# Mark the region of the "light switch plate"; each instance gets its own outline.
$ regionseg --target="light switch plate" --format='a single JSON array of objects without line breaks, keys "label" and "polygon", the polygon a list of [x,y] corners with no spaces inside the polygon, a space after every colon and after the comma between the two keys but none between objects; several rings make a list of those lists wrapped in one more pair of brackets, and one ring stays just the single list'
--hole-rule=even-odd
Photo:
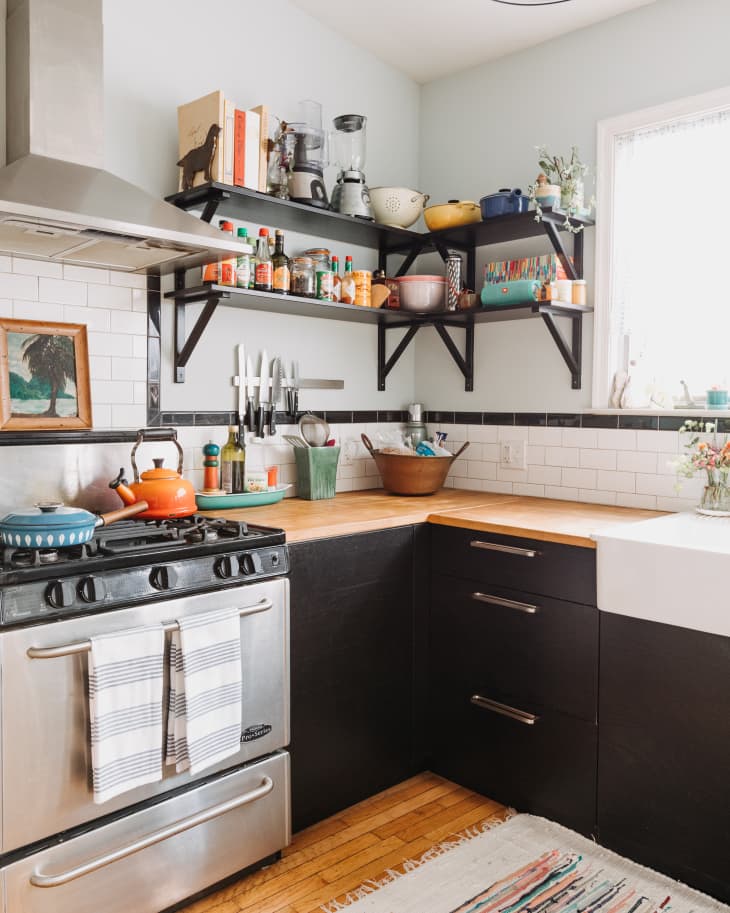
[{"label": "light switch plate", "polygon": [[516,441],[506,441],[501,443],[500,458],[500,467],[504,469],[527,470],[526,452],[527,442],[521,439]]}]

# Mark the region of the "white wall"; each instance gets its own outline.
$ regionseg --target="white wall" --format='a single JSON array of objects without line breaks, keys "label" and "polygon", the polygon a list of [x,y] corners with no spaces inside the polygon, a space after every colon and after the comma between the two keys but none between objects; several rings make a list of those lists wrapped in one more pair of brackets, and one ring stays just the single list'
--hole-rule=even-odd
[{"label": "white wall", "polygon": [[5,113],[6,98],[5,94],[6,78],[6,25],[7,5],[6,0],[0,0],[0,167],[5,164],[6,154]]},{"label": "white wall", "polygon": [[[538,172],[534,147],[540,143],[559,154],[577,143],[586,162],[594,163],[597,120],[730,84],[730,58],[727,53],[727,37],[730,32],[730,4],[725,0],[660,0],[653,4],[520,53],[429,83],[421,91],[420,185],[436,202],[452,198],[475,199],[506,186],[526,188]],[[573,411],[590,406],[592,319],[584,320],[584,375],[582,391],[571,391],[569,374],[541,321],[525,321],[477,327],[475,394],[468,394],[433,331],[419,334],[417,342],[416,393],[431,408]],[[488,259],[550,252],[550,246],[529,243],[484,249],[479,267]],[[593,275],[593,232],[586,233],[586,275],[591,295]],[[695,176],[676,176],[693,184]]]}]

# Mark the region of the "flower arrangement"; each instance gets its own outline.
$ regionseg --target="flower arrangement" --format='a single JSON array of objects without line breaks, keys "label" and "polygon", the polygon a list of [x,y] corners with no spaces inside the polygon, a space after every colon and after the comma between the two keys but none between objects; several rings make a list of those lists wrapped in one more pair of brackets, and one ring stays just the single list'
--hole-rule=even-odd
[{"label": "flower arrangement", "polygon": [[[680,427],[680,433],[689,433],[693,436],[684,446],[686,453],[674,463],[678,478],[678,489],[681,485],[679,477],[690,478],[701,472],[706,473],[707,481],[703,493],[699,510],[703,512],[722,513],[730,512],[730,488],[727,483],[730,472],[730,440],[725,436],[724,440],[720,441],[717,434],[717,423],[688,420]],[[702,437],[703,432],[713,437],[709,441]]]},{"label": "flower arrangement", "polygon": [[[581,161],[578,146],[572,146],[570,157],[551,155],[545,146],[536,146],[539,166],[542,170],[535,183],[529,186],[530,201],[535,205],[535,221],[541,221],[543,214],[541,203],[541,190],[546,187],[549,180],[560,187],[560,208],[565,211],[566,217],[563,227],[574,234],[582,230],[582,225],[574,226],[569,218],[587,214],[584,199],[584,180],[590,169]],[[588,209],[592,208],[595,202],[591,199]]]}]

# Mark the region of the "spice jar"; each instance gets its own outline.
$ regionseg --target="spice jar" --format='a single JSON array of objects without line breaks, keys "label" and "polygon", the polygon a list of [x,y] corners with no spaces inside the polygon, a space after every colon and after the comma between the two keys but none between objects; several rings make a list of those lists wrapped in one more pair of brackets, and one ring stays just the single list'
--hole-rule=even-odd
[{"label": "spice jar", "polygon": [[291,294],[304,297],[315,297],[316,293],[316,278],[313,260],[311,257],[297,257],[292,259],[291,274],[290,280],[291,284]]},{"label": "spice jar", "polygon": [[361,306],[370,307],[372,303],[371,296],[372,274],[369,270],[356,270],[352,272],[355,285],[355,297],[354,304]]},{"label": "spice jar", "polygon": [[572,292],[572,304],[586,306],[587,301],[586,280],[578,279],[573,281]]}]

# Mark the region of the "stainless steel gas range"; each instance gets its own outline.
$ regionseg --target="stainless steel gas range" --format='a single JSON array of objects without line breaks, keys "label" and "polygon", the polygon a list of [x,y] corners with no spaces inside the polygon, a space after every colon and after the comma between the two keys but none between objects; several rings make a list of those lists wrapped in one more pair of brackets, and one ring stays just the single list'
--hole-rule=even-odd
[{"label": "stainless steel gas range", "polygon": [[[288,555],[283,532],[230,521],[194,517],[179,521],[118,523],[102,530],[89,545],[55,551],[4,550],[0,567],[0,775],[1,797],[0,911],[9,913],[158,913],[246,868],[276,856],[290,838],[289,732],[289,608]],[[157,622],[172,630],[177,618],[236,606],[241,617],[243,728],[239,753],[196,777],[167,768],[164,779],[96,806],[92,800],[87,665],[91,636]]]}]

